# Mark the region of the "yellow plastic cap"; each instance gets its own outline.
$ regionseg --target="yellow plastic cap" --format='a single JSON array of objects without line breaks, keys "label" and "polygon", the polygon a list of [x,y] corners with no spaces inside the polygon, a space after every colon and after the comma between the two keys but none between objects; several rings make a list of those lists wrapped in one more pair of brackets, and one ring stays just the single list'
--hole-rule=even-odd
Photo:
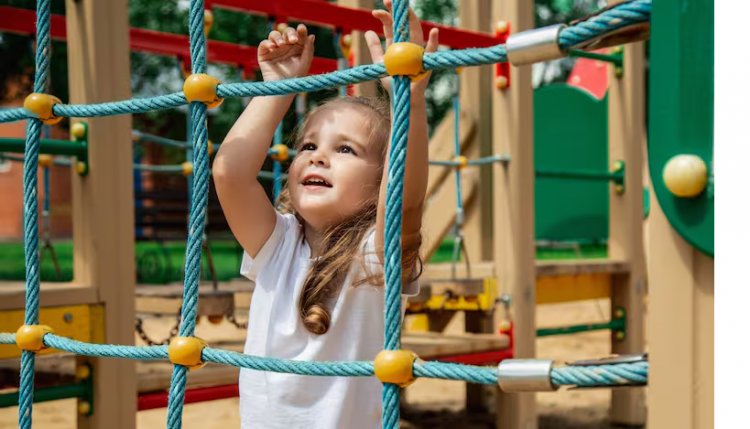
[{"label": "yellow plastic cap", "polygon": [[209,139],[207,139],[207,151],[209,156],[211,156],[213,154],[214,150],[214,146],[211,140]]},{"label": "yellow plastic cap", "polygon": [[197,337],[181,337],[179,336],[172,339],[168,347],[168,355],[170,360],[173,364],[177,364],[185,366],[191,369],[196,369],[205,365],[201,357],[202,352],[206,345],[205,341]]},{"label": "yellow plastic cap", "polygon": [[183,91],[188,102],[204,102],[210,108],[214,108],[219,106],[223,100],[218,97],[216,93],[220,81],[214,77],[206,74],[198,73],[200,74],[192,74],[186,78],[183,87]]},{"label": "yellow plastic cap", "polygon": [[88,167],[86,163],[79,161],[77,161],[75,166],[76,172],[77,174],[82,175],[86,174],[88,170]]},{"label": "yellow plastic cap", "polygon": [[507,89],[508,87],[508,80],[506,76],[499,76],[495,78],[495,87],[498,89]]},{"label": "yellow plastic cap", "polygon": [[413,370],[413,362],[417,359],[417,355],[410,351],[406,350],[383,350],[375,357],[374,364],[374,371],[375,375],[381,382],[395,384],[401,387],[406,387],[414,381]]},{"label": "yellow plastic cap", "polygon": [[181,163],[182,170],[182,174],[185,176],[190,176],[193,172],[193,163],[188,161]]},{"label": "yellow plastic cap", "polygon": [[424,49],[422,46],[409,42],[394,43],[388,47],[384,56],[384,63],[387,73],[392,76],[408,76],[415,80],[423,78],[426,74],[423,68],[423,62]]},{"label": "yellow plastic cap", "polygon": [[663,179],[666,186],[673,195],[683,198],[691,198],[700,195],[706,187],[707,181],[707,167],[703,159],[695,155],[682,154],[672,157],[666,164],[663,171]]},{"label": "yellow plastic cap", "polygon": [[40,154],[38,158],[38,163],[40,167],[51,167],[53,164],[53,156],[48,154]]},{"label": "yellow plastic cap", "polygon": [[271,154],[271,159],[281,162],[288,160],[289,156],[289,151],[287,146],[283,144],[277,144],[272,147],[273,152]]},{"label": "yellow plastic cap", "polygon": [[468,158],[465,156],[462,155],[455,157],[454,161],[458,163],[457,167],[458,169],[462,169],[468,166]]},{"label": "yellow plastic cap", "polygon": [[51,327],[44,325],[23,325],[16,331],[16,344],[20,349],[28,351],[37,352],[46,348],[43,342],[44,335],[54,332]]},{"label": "yellow plastic cap", "polygon": [[23,107],[31,112],[46,125],[53,125],[58,123],[64,118],[60,117],[55,117],[53,113],[53,106],[62,102],[58,98],[48,94],[38,93],[31,93],[24,99]]},{"label": "yellow plastic cap", "polygon": [[86,130],[86,125],[82,122],[76,122],[71,125],[70,132],[71,136],[76,139],[80,140],[85,138],[86,136],[87,128]]}]

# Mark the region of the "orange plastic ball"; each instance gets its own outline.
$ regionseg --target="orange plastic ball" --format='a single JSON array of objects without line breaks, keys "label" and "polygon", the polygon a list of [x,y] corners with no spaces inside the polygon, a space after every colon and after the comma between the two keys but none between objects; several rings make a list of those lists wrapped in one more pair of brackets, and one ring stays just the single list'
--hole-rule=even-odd
[{"label": "orange plastic ball", "polygon": [[27,96],[24,101],[23,107],[31,112],[44,123],[48,125],[53,125],[59,123],[63,118],[54,116],[53,109],[54,104],[62,103],[58,98],[48,94],[38,93],[32,93]]},{"label": "orange plastic ball", "polygon": [[396,384],[402,387],[406,387],[414,381],[413,370],[413,365],[417,357],[413,352],[406,350],[383,350],[375,357],[374,364],[374,372],[376,377],[382,382]]},{"label": "orange plastic ball", "polygon": [[196,369],[205,365],[201,357],[202,352],[206,345],[205,341],[196,337],[175,337],[170,342],[168,349],[168,355],[170,360],[173,364],[177,364],[185,366],[191,369]]},{"label": "orange plastic ball", "polygon": [[287,146],[283,144],[277,144],[272,147],[273,153],[272,151],[271,158],[274,160],[281,162],[283,162],[289,159],[289,150]]},{"label": "orange plastic ball", "polygon": [[223,100],[217,96],[217,87],[220,83],[219,80],[212,76],[205,74],[191,74],[185,81],[183,87],[183,91],[188,102],[201,102],[206,103],[209,108],[214,108],[221,104]]},{"label": "orange plastic ball", "polygon": [[20,349],[28,351],[37,352],[46,348],[43,342],[44,335],[54,332],[51,327],[44,325],[23,325],[16,331],[16,344]]},{"label": "orange plastic ball", "polygon": [[415,80],[421,79],[424,75],[422,59],[424,54],[424,47],[410,42],[395,43],[388,47],[384,56],[384,63],[387,73],[392,76],[400,75],[403,76],[408,76]]}]

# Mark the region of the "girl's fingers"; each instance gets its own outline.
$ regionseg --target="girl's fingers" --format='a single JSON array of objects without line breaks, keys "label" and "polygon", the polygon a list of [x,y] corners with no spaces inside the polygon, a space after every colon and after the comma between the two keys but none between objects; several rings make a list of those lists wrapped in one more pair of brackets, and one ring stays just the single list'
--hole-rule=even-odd
[{"label": "girl's fingers", "polygon": [[308,32],[307,27],[303,24],[299,24],[297,27],[297,35],[299,39],[300,42],[304,42],[307,40]]},{"label": "girl's fingers", "polygon": [[284,40],[288,43],[293,44],[297,44],[299,41],[298,34],[296,30],[294,28],[288,27],[284,32]]},{"label": "girl's fingers", "polygon": [[439,33],[438,28],[432,28],[428,35],[428,40],[425,48],[425,52],[436,52],[439,45]]},{"label": "girl's fingers", "polygon": [[380,20],[383,26],[383,30],[386,41],[386,46],[389,46],[392,42],[393,38],[393,34],[392,27],[393,23],[391,15],[387,12],[382,10],[375,10],[371,13],[374,17]]},{"label": "girl's fingers", "polygon": [[280,32],[279,32],[275,30],[271,32],[270,31],[268,38],[268,40],[270,40],[276,44],[277,46],[280,45],[284,44],[283,38]]},{"label": "girl's fingers", "polygon": [[384,51],[380,39],[377,34],[373,31],[367,31],[365,34],[366,43],[371,55],[373,63],[379,63],[383,61]]},{"label": "girl's fingers", "polygon": [[411,36],[411,41],[420,45],[424,45],[424,36],[420,21],[413,10],[409,8],[408,16]]},{"label": "girl's fingers", "polygon": [[264,56],[262,55],[267,55],[272,49],[272,48],[276,46],[271,41],[267,40],[262,40],[258,46],[259,50],[259,55]]}]

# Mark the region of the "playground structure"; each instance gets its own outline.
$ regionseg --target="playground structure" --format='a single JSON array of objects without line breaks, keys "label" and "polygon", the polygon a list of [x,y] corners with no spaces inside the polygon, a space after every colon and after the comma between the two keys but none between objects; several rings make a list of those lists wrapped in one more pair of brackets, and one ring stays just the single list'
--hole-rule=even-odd
[{"label": "playground structure", "polygon": [[[640,44],[625,47],[622,78],[611,80],[609,95],[609,159],[625,162],[624,194],[614,185],[610,186],[609,253],[607,261],[575,261],[562,264],[536,264],[534,256],[534,202],[532,198],[534,178],[530,67],[513,68],[503,86],[492,93],[485,90],[493,82],[488,69],[464,69],[461,77],[462,117],[471,118],[460,128],[473,138],[466,140],[463,155],[469,159],[496,154],[505,154],[512,162],[498,163],[480,173],[465,170],[463,195],[466,202],[466,245],[472,264],[471,282],[438,282],[451,278],[448,265],[428,267],[426,290],[439,297],[438,288],[464,289],[459,296],[472,296],[465,286],[484,285],[488,279],[496,279],[500,289],[512,297],[514,357],[534,356],[535,306],[546,287],[579,284],[586,276],[599,292],[603,283],[611,296],[613,308],[626,308],[627,337],[613,340],[613,351],[620,353],[640,352],[644,350],[642,304],[645,291],[645,263],[642,253],[642,151],[645,132],[642,118],[643,100],[642,51]],[[83,341],[127,344],[132,342],[132,309],[115,308],[111,303],[134,298],[131,261],[115,268],[98,260],[128,260],[120,255],[132,254],[132,229],[130,201],[119,201],[113,189],[128,195],[133,183],[125,179],[133,166],[124,164],[130,145],[112,140],[112,148],[89,148],[90,165],[118,165],[110,171],[92,169],[88,178],[76,184],[77,208],[91,225],[76,224],[76,281],[63,289],[74,295],[42,289],[42,305],[58,306],[83,302],[97,332],[85,337],[72,336]],[[126,80],[114,78],[130,68],[107,70],[112,52],[98,52],[97,41],[71,49],[71,59],[92,61],[98,68],[93,80],[80,79],[71,60],[71,101],[112,100],[128,98]],[[96,422],[103,415],[122,417],[125,428],[134,410],[127,394],[113,401],[105,386],[133,387],[132,377],[121,376],[121,371],[132,371],[127,362],[92,359],[97,412],[86,418]],[[451,190],[448,169],[431,176],[431,198],[426,216],[435,222],[426,223],[425,235],[430,243],[437,243],[455,221],[455,190]],[[499,394],[498,423],[512,428],[534,425],[533,394]],[[642,393],[637,389],[625,389],[613,394],[613,419],[637,424],[645,419]],[[492,299],[479,311],[467,312],[467,330],[495,332],[503,315]],[[518,30],[532,27],[531,5],[508,3],[493,11],[491,16],[509,21]],[[684,275],[702,287],[709,283],[706,268],[710,261],[679,241],[662,217],[661,234],[667,234],[680,252],[691,252],[701,276]],[[87,5],[80,18],[68,18],[69,45],[75,45],[77,19],[112,30],[111,24],[96,23],[95,16],[112,18],[103,5]],[[121,124],[116,128],[127,140],[130,129],[126,116],[89,120],[89,139],[94,142],[98,126]],[[467,27],[489,16],[489,7],[466,2],[461,7],[462,21]],[[450,145],[431,146],[432,159],[451,159]],[[658,247],[665,243],[653,240],[650,254],[664,258],[670,255]],[[89,198],[103,196],[110,195],[97,214]],[[571,299],[581,289],[568,289],[556,299]],[[671,276],[665,265],[651,266],[660,276]],[[495,192],[478,192],[479,184],[492,184]],[[660,413],[660,402],[654,402],[648,417]],[[437,312],[429,312],[433,330],[439,322]],[[20,309],[20,291],[8,301]],[[672,350],[662,350],[662,362],[669,362]],[[470,278],[459,265],[457,278]],[[94,237],[103,241],[97,244],[98,256],[93,250]],[[492,119],[487,118],[487,105],[492,104]],[[100,253],[102,242],[113,248]],[[650,361],[655,360],[652,335]],[[551,277],[558,278],[554,283],[543,283]],[[117,30],[127,33],[126,23]],[[120,155],[115,163],[113,147]],[[697,403],[693,396],[682,400]],[[88,285],[106,285],[96,290]],[[123,66],[123,57],[114,63]],[[128,40],[120,33],[118,41]],[[657,389],[652,376],[651,389]],[[659,213],[652,211],[652,222]],[[649,225],[658,232],[656,222]],[[493,240],[486,237],[492,229]],[[118,290],[108,290],[118,283]]]}]

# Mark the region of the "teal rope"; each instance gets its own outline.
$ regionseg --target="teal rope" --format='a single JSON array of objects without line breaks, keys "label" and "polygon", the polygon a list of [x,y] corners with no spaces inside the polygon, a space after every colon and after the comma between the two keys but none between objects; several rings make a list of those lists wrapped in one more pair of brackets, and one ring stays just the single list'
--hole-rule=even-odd
[{"label": "teal rope", "polygon": [[[179,336],[194,336],[198,302],[198,288],[200,280],[201,256],[207,209],[209,180],[209,163],[207,145],[207,106],[201,102],[193,102],[190,109],[192,130],[191,135],[194,161],[193,182],[186,254],[182,311]],[[204,32],[204,0],[191,0],[189,11],[189,31],[192,73],[204,73],[206,69],[206,42]],[[174,365],[168,399],[167,425],[168,429],[179,429],[181,425],[187,374],[187,368],[181,365]]]},{"label": "teal rope", "polygon": [[[42,122],[38,119],[30,119],[27,124],[24,160],[23,194],[24,208],[24,242],[26,279],[25,288],[25,312],[24,323],[29,325],[38,323],[39,307],[40,265],[38,225],[38,183],[37,176],[39,151]],[[36,36],[37,44],[36,48],[34,90],[38,93],[45,92],[48,86],[49,57],[50,47],[50,0],[38,0],[36,7]],[[19,428],[24,429],[31,429],[32,423],[35,353],[23,350],[21,358],[19,397]]]},{"label": "teal rope", "polygon": [[648,379],[648,373],[649,365],[647,361],[633,363],[592,366],[570,366],[557,368],[553,369],[552,376],[552,380],[553,384],[558,386],[567,385],[572,385],[582,387],[596,387],[626,385],[641,384],[645,384]]},{"label": "teal rope", "polygon": [[[386,188],[384,269],[385,287],[385,313],[384,322],[385,350],[395,350],[400,349],[402,272],[402,228],[403,184],[408,134],[410,126],[411,80],[405,76],[394,76],[392,81],[393,93],[393,120],[387,183]],[[399,425],[400,415],[399,405],[400,389],[398,385],[384,382],[382,394],[382,428],[397,429]],[[393,0],[393,23],[394,43],[409,42],[408,0]]]}]

